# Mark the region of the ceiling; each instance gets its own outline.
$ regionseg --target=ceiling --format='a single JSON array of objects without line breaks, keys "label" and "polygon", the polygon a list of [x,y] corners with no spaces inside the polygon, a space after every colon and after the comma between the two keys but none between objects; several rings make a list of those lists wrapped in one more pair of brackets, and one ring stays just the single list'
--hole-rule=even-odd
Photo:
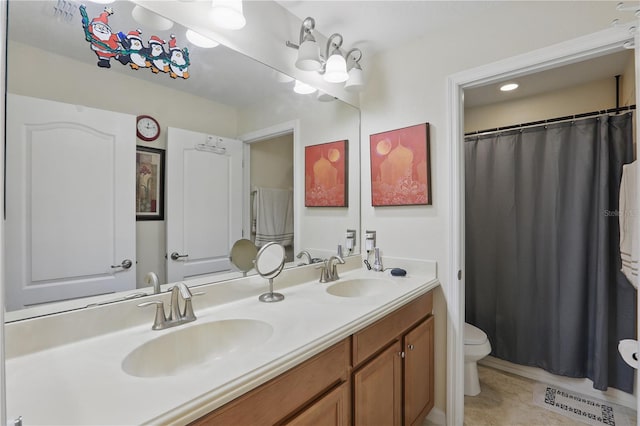
[{"label": "ceiling", "polygon": [[[359,47],[364,53],[363,62],[379,52],[396,47],[420,37],[427,37],[431,34],[441,36],[445,32],[464,27],[468,30],[485,31],[493,25],[503,25],[507,19],[517,26],[520,19],[529,28],[562,26],[568,30],[567,38],[580,36],[579,32],[571,33],[572,29],[568,22],[595,16],[604,30],[614,18],[626,19],[615,7],[616,2],[595,1],[469,1],[389,0],[385,1],[359,0],[340,1],[306,0],[278,0],[280,4],[301,19],[310,16],[316,20],[316,29],[325,35],[337,32],[343,34],[346,48]],[[626,64],[633,56],[633,51],[626,50],[615,54],[518,78],[519,89],[509,93],[500,92],[497,84],[465,90],[465,106],[480,106],[529,96],[615,76],[622,73]]]}]

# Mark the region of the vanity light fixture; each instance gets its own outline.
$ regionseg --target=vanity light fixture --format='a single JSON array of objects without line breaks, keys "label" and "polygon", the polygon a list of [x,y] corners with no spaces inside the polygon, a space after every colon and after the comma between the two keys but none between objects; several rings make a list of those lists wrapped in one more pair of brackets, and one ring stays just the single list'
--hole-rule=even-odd
[{"label": "vanity light fixture", "polygon": [[242,0],[212,0],[211,5],[211,17],[214,24],[222,28],[237,30],[243,28],[246,24],[246,20],[243,13],[243,5]]},{"label": "vanity light fixture", "polygon": [[196,46],[203,48],[212,48],[218,46],[219,44],[218,42],[211,39],[202,35],[201,34],[190,29],[187,29],[186,33],[186,37],[190,42]]},{"label": "vanity light fixture", "polygon": [[359,91],[364,87],[364,81],[363,72],[359,62],[362,56],[362,52],[357,48],[353,48],[347,55],[347,63],[348,65],[350,58],[353,62],[353,64],[350,68],[348,75],[348,79],[345,84],[345,90],[352,92]]},{"label": "vanity light fixture", "polygon": [[343,37],[337,33],[333,33],[330,37],[327,43],[327,49],[325,57],[327,58],[324,69],[324,80],[333,83],[339,83],[347,81],[348,77],[348,74],[346,66],[346,61],[340,50],[343,42]]},{"label": "vanity light fixture", "polygon": [[155,30],[162,31],[168,30],[172,28],[174,23],[170,20],[159,15],[149,10],[138,5],[135,5],[131,12],[132,17],[140,24],[151,28]]},{"label": "vanity light fixture", "polygon": [[313,34],[315,27],[315,20],[308,16],[303,22],[300,29],[299,45],[286,40],[286,46],[298,50],[298,54],[295,65],[298,69],[305,71],[316,71],[322,75],[325,81],[333,83],[345,83],[345,90],[358,91],[364,86],[361,66],[359,62],[362,57],[362,52],[358,49],[352,49],[345,56],[342,50],[343,38],[341,34],[335,33],[328,38],[324,54],[320,54],[320,50]]},{"label": "vanity light fixture", "polygon": [[314,93],[317,89],[309,85],[298,80],[296,80],[295,83],[294,88],[294,92],[298,93],[299,94],[309,94]]},{"label": "vanity light fixture", "polygon": [[501,91],[505,92],[512,91],[518,88],[520,86],[516,83],[512,82],[511,83],[507,83],[501,86],[500,89]]},{"label": "vanity light fixture", "polygon": [[295,64],[297,68],[306,71],[317,71],[321,69],[322,65],[320,59],[320,52],[319,47],[312,33],[315,28],[315,20],[309,17],[304,20],[300,29],[299,46],[287,41],[287,46],[297,48],[298,50],[298,56]]}]

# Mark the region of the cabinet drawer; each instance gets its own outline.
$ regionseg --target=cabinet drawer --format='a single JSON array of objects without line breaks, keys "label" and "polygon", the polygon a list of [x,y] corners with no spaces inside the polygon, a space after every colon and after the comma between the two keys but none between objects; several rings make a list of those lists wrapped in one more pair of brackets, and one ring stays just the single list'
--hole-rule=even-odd
[{"label": "cabinet drawer", "polygon": [[289,371],[279,376],[218,409],[193,422],[192,425],[239,425],[244,426],[274,424],[302,407],[340,381],[346,381],[349,373],[349,338],[326,350]]},{"label": "cabinet drawer", "polygon": [[390,314],[357,333],[353,335],[353,366],[355,367],[373,355],[394,339],[398,337],[432,312],[433,306],[433,296],[431,291],[414,300],[398,310]]}]

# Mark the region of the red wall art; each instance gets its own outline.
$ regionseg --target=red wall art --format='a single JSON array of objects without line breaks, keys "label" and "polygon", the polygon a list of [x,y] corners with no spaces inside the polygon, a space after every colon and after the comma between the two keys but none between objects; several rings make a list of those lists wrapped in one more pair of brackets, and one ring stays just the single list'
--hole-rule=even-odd
[{"label": "red wall art", "polygon": [[428,205],[432,204],[431,193],[429,136],[429,123],[399,129],[370,135],[371,185],[373,206]]},{"label": "red wall art", "polygon": [[348,140],[333,142],[305,147],[305,207],[348,207]]}]

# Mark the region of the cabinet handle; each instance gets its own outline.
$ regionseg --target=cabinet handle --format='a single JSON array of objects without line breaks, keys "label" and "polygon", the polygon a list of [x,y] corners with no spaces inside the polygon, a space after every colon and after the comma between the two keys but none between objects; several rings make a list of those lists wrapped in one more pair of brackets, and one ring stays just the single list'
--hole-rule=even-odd
[{"label": "cabinet handle", "polygon": [[402,358],[405,358],[405,353],[404,351],[400,351],[399,353],[398,351],[398,355]]},{"label": "cabinet handle", "polygon": [[409,344],[408,347],[409,350],[414,350],[414,346],[413,344]]}]

